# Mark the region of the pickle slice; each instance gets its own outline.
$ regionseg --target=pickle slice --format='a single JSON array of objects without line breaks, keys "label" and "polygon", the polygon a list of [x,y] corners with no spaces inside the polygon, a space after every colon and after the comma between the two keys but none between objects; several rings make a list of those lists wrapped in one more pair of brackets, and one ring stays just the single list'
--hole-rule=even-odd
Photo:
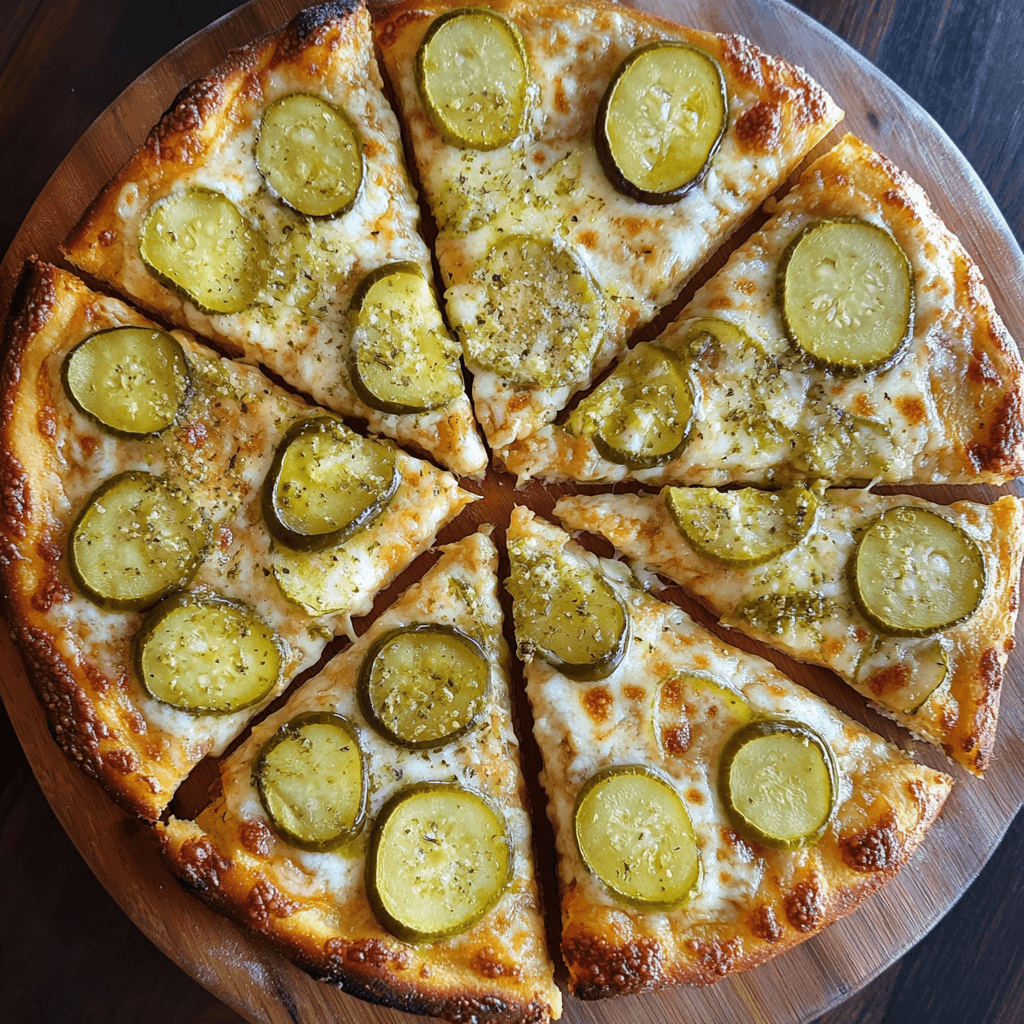
[{"label": "pickle slice", "polygon": [[698,891],[701,875],[701,861],[691,821],[681,798],[670,784],[640,765],[607,767],[589,779],[578,794],[574,814],[574,834],[581,860],[615,897],[630,905],[649,911],[667,911],[677,908]]},{"label": "pickle slice", "polygon": [[666,504],[680,532],[695,551],[726,565],[738,567],[752,567],[766,563],[798,545],[808,533],[814,521],[817,501],[813,492],[803,485],[795,485],[776,492],[747,488],[723,492],[708,488],[664,488]]},{"label": "pickle slice", "polygon": [[306,712],[288,721],[264,744],[254,763],[253,776],[260,800],[278,833],[291,844],[304,850],[321,851],[339,848],[358,834],[366,820],[367,772],[355,728],[343,717],[330,712]]},{"label": "pickle slice", "polygon": [[874,520],[860,539],[852,566],[851,583],[855,598],[865,617],[883,633],[900,636],[926,636],[948,628],[970,618],[981,602],[986,578],[984,558],[976,543],[951,521],[930,510],[912,506],[899,506],[885,512]]},{"label": "pickle slice", "polygon": [[506,585],[514,601],[515,629],[520,652],[527,660],[535,654],[573,680],[592,680],[604,678],[613,673],[627,651],[630,635],[630,619],[625,606],[603,575],[592,569],[548,553],[532,552],[524,541],[513,540],[507,544],[512,574]]},{"label": "pickle slice", "polygon": [[696,742],[698,746],[697,756],[709,746],[706,740],[712,740],[751,720],[754,714],[745,699],[725,684],[704,673],[686,672],[665,680],[659,687],[654,706],[654,729],[659,748],[666,758],[683,757]]},{"label": "pickle slice", "polygon": [[222,597],[183,592],[170,596],[146,615],[134,640],[134,660],[137,674],[147,692],[156,699],[188,714],[226,714],[252,707],[270,695],[280,680],[283,666],[283,644],[273,629],[245,605]]},{"label": "pickle slice", "polygon": [[833,754],[824,739],[808,726],[799,722],[776,718],[757,718],[736,730],[726,742],[719,764],[718,787],[727,814],[735,828],[748,839],[776,848],[790,850],[815,844],[823,834],[835,808],[838,774]]},{"label": "pickle slice", "polygon": [[526,130],[530,79],[528,59],[521,35],[513,24],[493,10],[477,7],[451,11],[437,18],[425,35],[416,56],[416,81],[428,116],[447,143],[459,147],[488,151],[508,145]]},{"label": "pickle slice", "polygon": [[358,694],[365,718],[385,737],[400,746],[417,749],[441,746],[463,735],[480,719],[484,709],[489,677],[489,664],[478,643],[459,629],[433,624],[423,624],[389,631],[370,647],[360,667]]},{"label": "pickle slice", "polygon": [[339,421],[329,417],[314,417],[295,424],[286,434],[276,452],[263,486],[262,503],[264,517],[271,534],[284,545],[300,551],[320,550],[340,543],[375,520],[387,506],[396,492],[400,478],[394,449],[383,441],[361,438]]},{"label": "pickle slice", "polygon": [[260,288],[266,249],[264,238],[249,226],[234,203],[223,194],[203,189],[190,189],[157,202],[149,211],[143,224],[140,239],[140,254],[145,264],[163,283],[179,292],[203,312],[214,314],[239,313],[252,305]]},{"label": "pickle slice", "polygon": [[336,216],[349,210],[361,193],[364,171],[363,147],[359,132],[346,113],[318,96],[304,93],[296,93],[282,97],[268,106],[261,119],[255,146],[255,161],[263,178],[283,201],[301,214],[314,217]]},{"label": "pickle slice", "polygon": [[819,364],[842,371],[861,371],[881,368],[894,361],[913,332],[914,302],[913,274],[907,256],[892,235],[880,227],[858,220],[823,220],[807,226],[789,246],[780,263],[780,281],[778,287],[786,329],[792,342]]},{"label": "pickle slice", "polygon": [[635,470],[662,465],[678,457],[689,441],[693,422],[694,396],[685,364],[676,354],[656,344],[640,343],[627,357],[569,417],[568,428],[572,433],[590,435],[598,451],[605,459]]},{"label": "pickle slice", "polygon": [[892,639],[871,645],[861,656],[855,674],[856,683],[879,704],[894,711],[911,715],[921,709],[931,696],[944,682],[948,673],[948,659],[939,638],[932,638],[914,646],[906,646],[904,642],[896,649]]},{"label": "pickle slice", "polygon": [[445,327],[432,290],[418,264],[406,261],[389,264],[374,271],[361,282],[351,303],[350,314],[354,329],[350,370],[353,387],[358,397],[368,405],[384,412],[402,414],[444,407],[463,393],[464,384],[459,362],[460,348]]},{"label": "pickle slice", "polygon": [[366,866],[366,889],[373,909],[382,926],[404,942],[428,942],[460,934],[482,919],[498,902],[512,875],[512,853],[505,823],[500,813],[479,795],[454,784],[425,783],[399,790],[381,809],[373,829]]},{"label": "pickle slice", "polygon": [[189,365],[181,346],[175,338],[165,331],[150,328],[127,326],[103,330],[89,336],[68,353],[62,366],[62,380],[69,399],[76,408],[108,433],[123,440],[156,436],[173,424],[189,393],[191,380]]},{"label": "pickle slice", "polygon": [[723,72],[715,58],[704,50],[677,41],[658,41],[639,48],[628,56],[616,72],[599,106],[595,135],[597,151],[607,177],[616,189],[639,201],[651,204],[674,203],[704,177],[726,129],[728,100]]},{"label": "pickle slice", "polygon": [[210,527],[203,510],[184,493],[170,486],[164,478],[140,471],[129,471],[110,479],[94,492],[71,527],[68,542],[68,568],[77,586],[91,601],[111,610],[142,610],[188,584],[200,567],[210,541]]},{"label": "pickle slice", "polygon": [[494,372],[516,386],[562,387],[589,379],[595,355],[605,335],[606,317],[602,295],[588,269],[572,249],[559,247],[552,241],[525,235],[509,235],[490,249],[472,279],[480,293],[472,302],[449,303],[453,325],[462,341],[468,364]]}]

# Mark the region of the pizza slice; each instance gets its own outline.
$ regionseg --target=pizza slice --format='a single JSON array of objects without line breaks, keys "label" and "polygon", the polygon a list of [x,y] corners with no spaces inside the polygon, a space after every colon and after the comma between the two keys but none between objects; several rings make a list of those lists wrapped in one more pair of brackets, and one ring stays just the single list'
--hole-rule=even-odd
[{"label": "pizza slice", "polygon": [[980,776],[989,763],[996,735],[1001,681],[1013,638],[1024,544],[1024,504],[1008,495],[989,506],[963,500],[947,507],[906,495],[881,496],[864,490],[811,488],[795,485],[774,493],[747,488],[722,492],[707,488],[665,488],[661,495],[600,495],[563,498],[554,509],[566,528],[600,533],[626,555],[679,584],[729,626],[801,660],[828,667],[917,737],[942,747],[950,758]]},{"label": "pizza slice", "polygon": [[117,300],[94,293],[74,276],[37,260],[29,260],[11,310],[2,369],[3,404],[0,413],[0,570],[5,615],[60,747],[125,806],[146,819],[156,819],[190,771],[206,754],[218,754],[298,672],[316,662],[330,637],[351,630],[350,616],[370,612],[373,596],[431,543],[437,531],[472,499],[450,474],[398,451],[388,442],[368,440],[275,386],[256,369],[220,358],[182,332],[165,332]]},{"label": "pizza slice", "polygon": [[772,486],[798,480],[825,479],[831,483],[904,482],[939,483],[1003,482],[1024,473],[1024,375],[1018,346],[1005,330],[975,263],[932,209],[923,190],[902,171],[858,139],[849,136],[805,171],[798,185],[776,206],[774,216],[738,250],[654,343],[642,343],[558,426],[549,426],[510,449],[506,465],[519,476],[607,483],[629,478],[645,482],[712,485],[740,482]]},{"label": "pizza slice", "polygon": [[418,231],[419,211],[404,165],[398,124],[382,92],[367,12],[362,2],[322,3],[301,13],[280,32],[232,52],[218,69],[184,89],[135,155],[103,191],[65,242],[65,254],[74,264],[172,322],[262,364],[325,407],[366,420],[371,430],[416,446],[459,474],[482,477],[487,461],[465,389],[457,344],[444,327],[433,287],[431,256]]},{"label": "pizza slice", "polygon": [[174,819],[159,828],[167,861],[180,880],[206,902],[264,937],[306,970],[372,1002],[458,1021],[538,1022],[560,1014],[562,997],[554,983],[532,864],[530,826],[510,716],[507,652],[497,596],[497,552],[483,532],[444,548],[437,564],[380,617],[360,639],[306,683],[222,763],[222,794],[194,822]]},{"label": "pizza slice", "polygon": [[678,609],[646,594],[623,563],[600,560],[570,541],[565,533],[517,507],[508,534],[516,631],[544,767],[542,778],[556,837],[562,909],[562,948],[572,992],[585,999],[681,984],[707,984],[768,961],[849,912],[890,879],[911,856],[940,812],[952,780],[914,762],[893,746],[849,719],[762,660],[724,644]]},{"label": "pizza slice", "polygon": [[842,115],[827,94],[800,69],[761,52],[745,39],[692,30],[603,0],[566,4],[502,0],[466,9],[453,2],[409,0],[386,8],[375,29],[438,234],[435,249],[446,286],[446,308],[474,376],[473,403],[488,442],[500,460],[512,443],[552,421],[573,395],[625,349],[627,336],[675,298],[684,283],[737,226],[765,200]]}]

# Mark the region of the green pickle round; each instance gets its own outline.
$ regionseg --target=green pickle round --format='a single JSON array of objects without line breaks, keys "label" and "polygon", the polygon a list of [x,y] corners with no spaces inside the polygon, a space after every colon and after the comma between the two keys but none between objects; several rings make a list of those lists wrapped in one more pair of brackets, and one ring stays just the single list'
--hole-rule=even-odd
[{"label": "green pickle round", "polygon": [[483,797],[456,784],[424,783],[400,789],[385,805],[375,819],[366,866],[366,889],[372,907],[380,923],[397,938],[410,943],[430,942],[460,934],[481,920],[498,902],[511,880],[513,865],[512,849],[503,815]]},{"label": "green pickle round", "polygon": [[742,725],[731,734],[723,749],[719,763],[718,782],[719,792],[731,823],[746,839],[779,849],[791,850],[815,844],[825,832],[836,806],[838,771],[833,753],[824,739],[807,724],[782,718],[760,717]]},{"label": "green pickle round", "polygon": [[319,852],[338,848],[355,838],[366,822],[368,775],[356,730],[348,720],[332,712],[307,712],[293,718],[279,728],[262,747],[254,763],[253,774],[259,798],[278,833],[290,844],[302,849]]},{"label": "green pickle round", "polygon": [[676,909],[696,893],[701,879],[701,860],[693,827],[681,797],[670,783],[641,765],[607,767],[589,779],[578,794],[574,814],[574,837],[583,862],[613,896],[630,905],[650,912]]}]

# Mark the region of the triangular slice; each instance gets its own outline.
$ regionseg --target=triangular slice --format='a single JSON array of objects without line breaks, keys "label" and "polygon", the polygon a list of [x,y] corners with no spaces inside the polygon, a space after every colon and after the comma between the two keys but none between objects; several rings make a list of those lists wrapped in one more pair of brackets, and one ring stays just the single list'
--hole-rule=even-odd
[{"label": "triangular slice", "polygon": [[[351,630],[350,616],[370,612],[373,596],[431,543],[438,529],[473,499],[450,474],[402,453],[386,442],[368,441],[277,387],[256,369],[221,358],[180,331],[170,335],[117,300],[92,292],[74,276],[34,259],[28,264],[12,308],[4,355],[0,450],[4,499],[0,511],[4,612],[57,738],[65,752],[127,807],[149,820],[158,817],[180,783],[206,754],[218,754],[299,671],[315,663],[330,637]],[[271,535],[265,511],[268,477],[292,438],[305,439],[308,424],[324,431],[314,439],[336,441],[335,479],[348,485],[323,488],[349,518],[349,536],[302,552]],[[287,486],[317,481],[316,473],[291,472],[287,462],[277,479]],[[379,479],[352,479],[352,466],[376,466]]]},{"label": "triangular slice", "polygon": [[478,533],[444,549],[440,561],[377,620],[367,633],[305,684],[222,764],[223,794],[193,822],[173,819],[161,831],[169,865],[186,886],[217,909],[255,930],[301,966],[366,1000],[454,1020],[538,1022],[560,1014],[561,996],[553,981],[532,865],[529,819],[522,803],[524,788],[510,716],[507,653],[497,595],[497,552],[485,534]]},{"label": "triangular slice", "polygon": [[995,740],[1001,681],[1013,637],[1024,543],[1024,504],[1008,495],[989,506],[966,501],[943,507],[906,494],[884,496],[861,490],[822,490],[795,485],[777,493],[746,488],[723,492],[705,488],[667,488],[659,495],[600,495],[563,498],[554,509],[566,528],[600,533],[625,554],[676,582],[720,617],[723,623],[803,661],[828,667],[920,738],[941,746],[952,759],[980,776],[989,762]]},{"label": "triangular slice", "polygon": [[[949,777],[922,766],[787,678],[767,662],[724,644],[679,610],[646,594],[623,563],[599,560],[572,542],[564,532],[517,507],[508,534],[516,631],[544,767],[542,778],[556,835],[562,908],[562,950],[574,994],[594,998],[682,983],[706,984],[769,960],[847,913],[894,875],[913,853],[940,811],[951,784]],[[618,619],[627,631],[620,655],[602,664],[584,652],[614,649]]]},{"label": "triangular slice", "polygon": [[454,2],[407,2],[390,6],[375,26],[413,151],[424,193],[439,229],[435,249],[445,281],[447,310],[474,376],[473,403],[488,442],[502,460],[510,443],[551,422],[574,394],[625,349],[627,336],[675,298],[685,281],[840,119],[841,111],[802,70],[763,53],[745,39],[688,29],[602,0],[567,5],[505,0],[467,9]]},{"label": "triangular slice", "polygon": [[640,345],[559,427],[549,427],[513,448],[506,463],[525,478],[717,485],[738,481],[770,486],[798,480],[824,479],[834,484],[877,481],[935,483],[1003,482],[1024,473],[1024,368],[1017,345],[1006,332],[973,260],[934,212],[923,190],[905,173],[861,141],[849,136],[805,171],[798,185],[776,206],[773,217],[739,249],[655,342]]},{"label": "triangular slice", "polygon": [[482,476],[486,463],[461,372],[458,346],[442,324],[433,289],[431,257],[418,231],[419,211],[404,165],[398,124],[383,94],[366,10],[361,2],[312,6],[279,32],[231,53],[218,69],[184,89],[141,148],[98,197],[64,245],[70,261],[171,321],[263,364],[326,407],[367,420],[370,429],[413,444],[459,474]]}]

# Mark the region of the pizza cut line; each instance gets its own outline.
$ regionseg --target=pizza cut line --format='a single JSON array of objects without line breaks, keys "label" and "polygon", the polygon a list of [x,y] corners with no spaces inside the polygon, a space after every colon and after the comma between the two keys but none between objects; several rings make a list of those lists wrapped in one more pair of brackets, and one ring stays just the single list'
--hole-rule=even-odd
[{"label": "pizza cut line", "polygon": [[792,481],[823,479],[838,485],[882,483],[1002,483],[1020,475],[1024,464],[1024,372],[1018,347],[1005,329],[975,263],[934,212],[919,184],[868,145],[849,135],[805,170],[797,186],[775,206],[772,218],[731,255],[727,265],[703,286],[671,325],[654,342],[643,343],[560,425],[548,426],[510,448],[505,465],[520,478],[608,483],[631,478],[655,486],[666,483],[714,486],[740,482],[776,488]]},{"label": "pizza cut line", "polygon": [[[69,260],[165,319],[269,367],[324,410],[37,259],[30,260],[8,323],[0,416],[0,559],[6,616],[62,748],[127,807],[152,823],[172,870],[187,887],[312,972],[367,1000],[459,1021],[542,1021],[562,1009],[544,939],[495,593],[495,546],[479,533],[444,549],[439,564],[268,718],[256,718],[436,535],[473,497],[449,474],[348,428],[338,414],[351,415],[463,475],[481,478],[487,463],[459,366],[460,345],[494,463],[528,478],[656,482],[706,456],[692,483],[745,479],[774,488],[792,479],[1000,481],[1020,472],[1020,359],[972,262],[905,173],[852,137],[821,158],[656,344],[642,343],[558,426],[558,412],[601,371],[837,122],[842,112],[804,72],[738,38],[682,28],[599,0],[564,5],[399,3],[380,10],[375,30],[400,113],[387,107],[365,5],[347,0],[317,5],[187,88],[65,242]],[[557,846],[569,990],[584,999],[716,980],[773,958],[852,909],[906,863],[939,813],[951,780],[914,762],[757,659],[733,650],[643,591],[623,566],[582,553],[560,531],[519,507],[508,530],[516,629]],[[728,561],[783,558],[814,525],[826,536],[806,563],[771,578],[762,605],[787,605],[795,574],[817,580],[814,600],[841,609],[844,557],[888,511],[927,521],[953,549],[971,609],[924,607],[943,624],[898,621],[870,572],[856,586],[868,627],[836,614],[833,669],[854,666],[868,693],[979,774],[992,754],[1001,675],[1012,643],[1022,532],[1020,502],[944,507],[813,486],[752,493],[769,511],[727,521]],[[221,764],[221,791],[194,822],[166,816],[175,789],[196,764],[243,737]],[[447,332],[402,152],[399,119],[437,226]],[[614,496],[566,498],[557,510],[606,533],[619,515]],[[720,560],[695,572],[708,590],[757,576]],[[832,271],[842,271],[811,301],[790,283]],[[227,670],[196,659],[195,627]],[[734,437],[742,474],[712,447]],[[795,633],[823,624],[808,613],[785,618]],[[673,521],[709,527],[691,508]]]}]

